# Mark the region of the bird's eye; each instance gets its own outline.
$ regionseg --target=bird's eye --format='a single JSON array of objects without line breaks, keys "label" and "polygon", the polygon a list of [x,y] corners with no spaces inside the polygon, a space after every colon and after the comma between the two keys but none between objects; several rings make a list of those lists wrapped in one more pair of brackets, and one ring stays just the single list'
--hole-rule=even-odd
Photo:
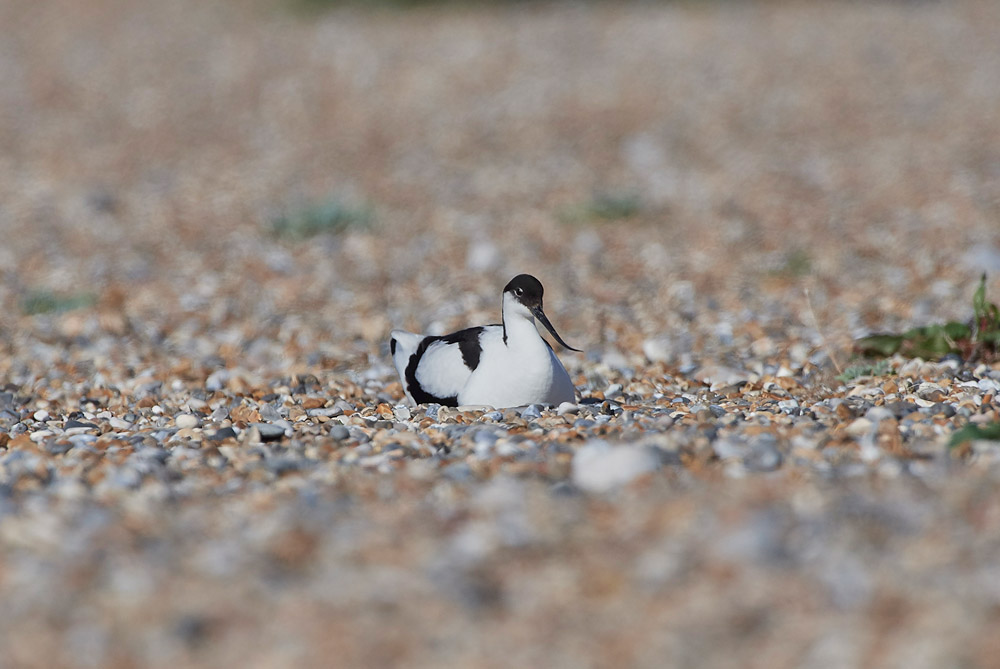
[{"label": "bird's eye", "polygon": [[521,287],[517,287],[514,291],[517,296],[521,296],[523,294],[523,290]]}]

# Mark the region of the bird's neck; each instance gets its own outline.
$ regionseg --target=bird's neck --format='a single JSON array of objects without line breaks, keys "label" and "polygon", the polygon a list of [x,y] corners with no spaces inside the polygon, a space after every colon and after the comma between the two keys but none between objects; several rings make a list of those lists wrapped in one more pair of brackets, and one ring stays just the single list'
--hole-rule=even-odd
[{"label": "bird's neck", "polygon": [[505,314],[503,319],[504,337],[505,344],[510,348],[512,347],[517,348],[524,346],[530,346],[544,343],[535,326],[535,319],[531,317],[526,317],[519,315],[513,317],[509,317]]}]

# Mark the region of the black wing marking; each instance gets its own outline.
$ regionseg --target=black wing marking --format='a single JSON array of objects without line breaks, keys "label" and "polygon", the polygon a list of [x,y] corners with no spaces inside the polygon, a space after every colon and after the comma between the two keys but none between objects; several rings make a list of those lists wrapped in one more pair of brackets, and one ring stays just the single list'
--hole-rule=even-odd
[{"label": "black wing marking", "polygon": [[411,356],[404,373],[407,389],[416,404],[436,403],[446,406],[454,407],[458,405],[457,396],[439,397],[432,394],[423,389],[416,377],[416,371],[421,359],[431,344],[442,339],[441,337],[429,336],[423,339],[415,352]]},{"label": "black wing marking", "polygon": [[458,344],[465,365],[470,371],[474,371],[478,366],[480,362],[482,351],[482,347],[480,338],[485,328],[481,326],[464,329],[438,338],[446,344]]}]

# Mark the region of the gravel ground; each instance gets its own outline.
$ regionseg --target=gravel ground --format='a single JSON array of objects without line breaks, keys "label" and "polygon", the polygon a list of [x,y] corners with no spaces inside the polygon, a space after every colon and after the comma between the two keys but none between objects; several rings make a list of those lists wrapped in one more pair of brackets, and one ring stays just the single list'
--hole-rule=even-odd
[{"label": "gravel ground", "polygon": [[[400,11],[352,6],[314,15],[284,1],[0,1],[0,20],[0,444],[0,667],[400,666],[661,667],[991,667],[1000,653],[1000,443],[976,442],[948,450],[949,435],[964,424],[998,421],[1000,363],[894,358],[875,375],[842,376],[858,335],[972,316],[971,295],[984,270],[994,300],[1000,291],[1000,6],[996,2],[459,4]],[[436,333],[497,320],[501,287],[518,272],[532,272],[546,285],[546,310],[562,335],[585,354],[560,353],[578,388],[579,403],[513,408],[406,406],[386,349],[391,327]]]}]

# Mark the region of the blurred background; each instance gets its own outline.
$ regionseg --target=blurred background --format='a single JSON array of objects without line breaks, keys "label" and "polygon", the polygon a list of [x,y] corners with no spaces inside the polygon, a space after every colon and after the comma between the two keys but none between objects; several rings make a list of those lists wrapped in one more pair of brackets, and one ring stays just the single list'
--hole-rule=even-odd
[{"label": "blurred background", "polygon": [[[833,377],[859,334],[971,317],[971,294],[984,271],[992,297],[1000,290],[1000,5],[995,1],[327,2],[320,0],[0,0],[0,337],[1,419],[20,426],[23,448],[0,452],[0,582],[4,647],[0,666],[376,666],[990,666],[996,659],[998,486],[988,467],[950,478],[946,419],[923,413],[913,461],[858,462],[858,444],[879,429],[843,401]],[[440,332],[498,320],[501,288],[521,271],[538,275],[546,288],[546,312],[564,338],[587,354],[562,356],[584,394],[634,380],[665,413],[693,378],[739,379],[783,372],[803,402],[823,399],[834,428],[795,412],[795,434],[779,434],[788,461],[781,471],[725,479],[712,448],[718,425],[666,420],[651,435],[700,444],[703,461],[674,460],[614,498],[565,490],[574,445],[547,443],[522,475],[453,477],[445,459],[413,456],[373,473],[345,463],[363,444],[320,435],[284,460],[256,458],[260,444],[200,445],[171,435],[194,401],[218,423],[311,373],[318,408],[348,386],[363,410],[402,398],[386,353],[389,329]],[[101,390],[130,443],[66,453],[60,441],[71,410],[102,407]],[[775,436],[733,410],[726,416],[749,439]],[[985,413],[996,389],[967,374]],[[224,389],[220,369],[245,371]],[[648,438],[621,418],[630,440]],[[402,439],[384,424],[375,438]]]},{"label": "blurred background", "polygon": [[11,355],[44,340],[127,338],[152,355],[234,358],[256,369],[383,365],[389,328],[437,331],[498,319],[499,289],[517,272],[534,272],[547,287],[547,309],[567,339],[595,357],[688,364],[734,356],[764,337],[780,349],[795,338],[818,351],[818,328],[842,352],[858,333],[968,315],[968,297],[981,272],[1000,270],[1000,59],[998,6],[992,2],[419,2],[232,1],[55,0],[41,4],[0,2],[0,272],[4,335]]}]

